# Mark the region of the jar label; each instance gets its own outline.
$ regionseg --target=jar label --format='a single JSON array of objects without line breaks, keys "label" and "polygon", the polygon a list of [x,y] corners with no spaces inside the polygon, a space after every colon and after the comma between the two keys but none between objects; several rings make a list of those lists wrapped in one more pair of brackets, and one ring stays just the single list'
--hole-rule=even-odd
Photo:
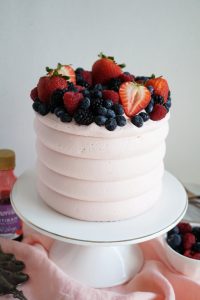
[{"label": "jar label", "polygon": [[22,222],[16,214],[13,209],[11,205],[12,204],[3,204],[5,205],[0,205],[0,236],[13,239],[19,237],[22,233]]}]

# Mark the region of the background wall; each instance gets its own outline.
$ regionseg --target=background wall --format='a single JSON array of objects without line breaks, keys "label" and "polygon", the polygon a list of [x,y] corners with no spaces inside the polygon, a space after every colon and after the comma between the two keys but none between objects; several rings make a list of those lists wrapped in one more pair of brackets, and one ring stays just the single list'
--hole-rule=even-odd
[{"label": "background wall", "polygon": [[166,168],[172,172],[183,181],[200,183],[200,140],[199,136],[200,120],[199,116],[200,104],[199,88],[200,52],[200,0],[170,0],[166,1],[156,0],[145,0],[141,1],[129,0],[87,0],[83,1],[57,0],[34,1],[28,0],[0,0],[0,148],[10,147],[16,151],[17,159],[17,175],[35,162],[35,137],[33,129],[33,113],[29,96],[30,90],[36,85],[38,78],[44,74],[46,66],[55,66],[57,62],[74,64],[74,66],[90,67],[100,51],[115,56],[117,61],[127,63],[127,69],[138,75],[151,74],[163,75],[168,79],[172,94],[173,106],[170,124],[170,132],[167,142]]}]

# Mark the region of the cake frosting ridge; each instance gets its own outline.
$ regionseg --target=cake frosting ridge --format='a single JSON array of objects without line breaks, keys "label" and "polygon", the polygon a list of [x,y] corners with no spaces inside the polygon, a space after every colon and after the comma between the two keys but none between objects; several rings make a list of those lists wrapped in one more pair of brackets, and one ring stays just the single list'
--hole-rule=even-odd
[{"label": "cake frosting ridge", "polygon": [[[37,190],[43,200],[55,210],[70,217],[88,221],[116,221],[136,216],[143,213],[152,207],[158,201],[162,188],[162,179],[164,171],[163,161],[166,149],[165,140],[169,130],[169,109],[171,105],[170,93],[166,80],[161,77],[154,77],[134,76],[127,72],[122,72],[120,66],[116,64],[112,57],[101,57],[93,66],[91,71],[86,71],[79,67],[74,73],[72,67],[60,65],[54,70],[47,69],[48,74],[40,79],[38,85],[31,93],[33,101],[33,107],[36,112],[34,126],[37,138],[36,142],[37,158],[36,172],[37,178]],[[102,60],[108,60],[117,66],[118,75],[105,80],[104,75],[105,71],[100,68]]]}]

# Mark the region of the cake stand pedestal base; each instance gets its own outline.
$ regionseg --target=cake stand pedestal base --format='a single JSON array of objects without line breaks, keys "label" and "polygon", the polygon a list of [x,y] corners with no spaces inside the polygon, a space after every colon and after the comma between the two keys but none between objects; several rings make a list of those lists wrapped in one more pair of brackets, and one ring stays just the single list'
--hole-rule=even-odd
[{"label": "cake stand pedestal base", "polygon": [[33,170],[29,170],[20,176],[14,186],[11,197],[11,201],[14,209],[21,219],[28,225],[37,231],[51,237],[55,240],[50,250],[49,257],[53,261],[67,274],[80,281],[92,287],[99,288],[105,288],[115,286],[126,282],[133,277],[141,268],[143,264],[143,256],[140,249],[137,244],[154,238],[163,234],[175,226],[183,217],[187,209],[188,202],[185,191],[179,181],[169,173],[165,172],[163,180],[163,187],[161,197],[153,208],[141,215],[127,220],[112,222],[89,222],[72,219],[61,214],[46,205],[39,196],[36,190],[36,185],[35,174]]}]

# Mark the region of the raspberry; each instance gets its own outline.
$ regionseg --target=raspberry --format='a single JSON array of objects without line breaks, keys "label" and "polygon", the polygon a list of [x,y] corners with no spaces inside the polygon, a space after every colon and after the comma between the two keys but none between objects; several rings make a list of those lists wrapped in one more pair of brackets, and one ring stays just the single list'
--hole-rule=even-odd
[{"label": "raspberry", "polygon": [[150,119],[154,121],[157,121],[163,119],[166,115],[168,111],[167,110],[164,106],[159,104],[155,104],[155,105],[152,112],[150,114]]},{"label": "raspberry", "polygon": [[183,237],[183,246],[184,250],[188,250],[192,248],[192,247],[195,243],[196,242],[196,238],[195,238],[194,234],[188,232],[184,234]]},{"label": "raspberry", "polygon": [[129,73],[127,72],[123,72],[125,73],[120,74],[119,79],[122,81],[120,82],[125,82],[134,81],[134,79],[135,77]]},{"label": "raspberry", "polygon": [[177,225],[179,229],[179,232],[183,234],[188,232],[192,232],[192,226],[188,223],[182,222]]},{"label": "raspberry", "polygon": [[79,104],[83,98],[83,95],[81,93],[67,92],[66,92],[63,97],[64,105],[67,110],[68,113],[72,115],[75,111],[79,105]]},{"label": "raspberry", "polygon": [[38,98],[38,94],[37,87],[35,87],[35,88],[31,90],[30,96],[33,101],[37,100]]},{"label": "raspberry", "polygon": [[119,94],[116,92],[112,90],[104,90],[103,93],[103,99],[106,100],[112,100],[114,104],[115,103],[118,103],[119,101]]},{"label": "raspberry", "polygon": [[93,85],[92,84],[92,73],[89,71],[85,71],[85,70],[81,72],[81,75],[83,79],[86,83],[88,83],[89,86]]}]

